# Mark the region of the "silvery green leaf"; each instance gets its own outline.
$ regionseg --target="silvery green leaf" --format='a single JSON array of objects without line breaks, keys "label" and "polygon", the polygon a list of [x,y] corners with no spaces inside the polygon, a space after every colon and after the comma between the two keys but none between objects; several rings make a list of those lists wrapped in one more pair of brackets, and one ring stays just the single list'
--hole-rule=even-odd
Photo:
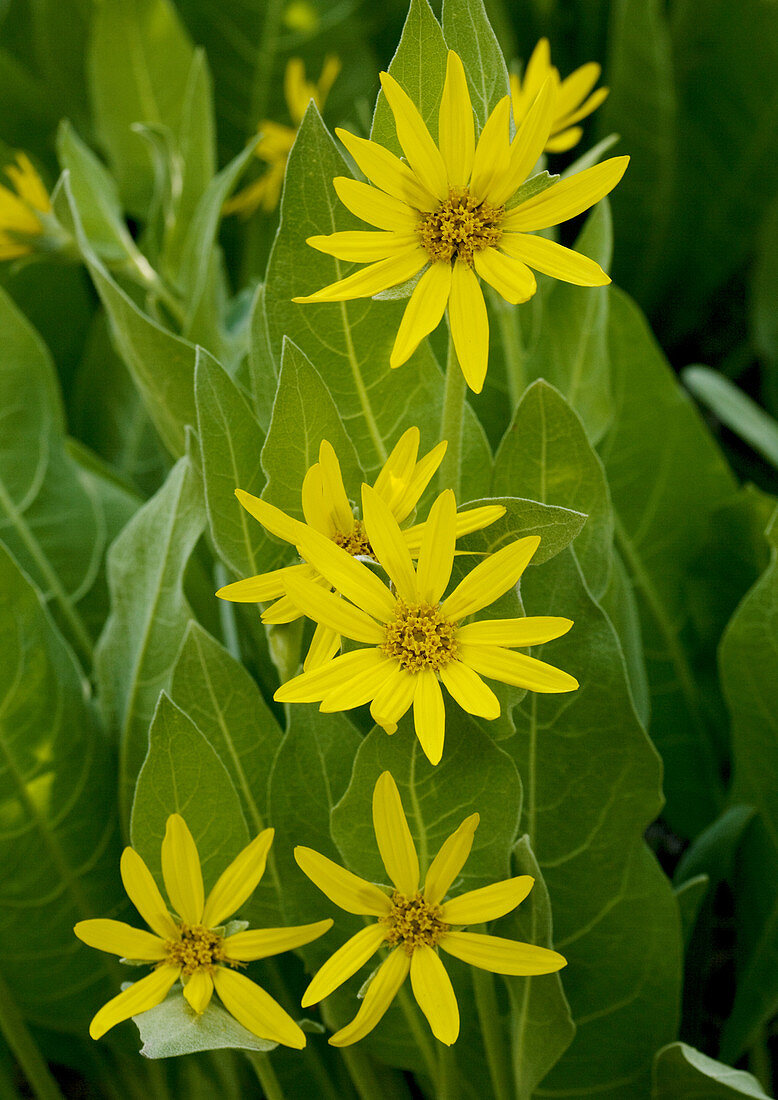
[{"label": "silvery green leaf", "polygon": [[133,1018],[143,1043],[140,1052],[146,1058],[155,1059],[179,1056],[207,1050],[226,1049],[240,1049],[266,1052],[275,1049],[276,1043],[259,1038],[245,1028],[217,1003],[213,999],[204,1012],[198,1015],[189,1007],[177,985],[162,1003]]}]

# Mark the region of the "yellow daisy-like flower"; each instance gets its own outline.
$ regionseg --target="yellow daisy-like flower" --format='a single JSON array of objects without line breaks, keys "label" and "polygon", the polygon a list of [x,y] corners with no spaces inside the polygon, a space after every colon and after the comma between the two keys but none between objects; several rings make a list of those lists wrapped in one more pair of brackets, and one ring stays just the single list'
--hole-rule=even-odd
[{"label": "yellow daisy-like flower", "polygon": [[16,164],[7,165],[4,170],[13,185],[14,190],[0,184],[0,260],[14,259],[34,252],[33,241],[44,233],[44,227],[38,215],[48,213],[51,209],[50,198],[38,174],[27,156],[20,151],[16,156]]},{"label": "yellow daisy-like flower", "polygon": [[595,261],[534,233],[579,215],[611,191],[622,177],[629,157],[616,157],[580,172],[511,207],[511,200],[529,175],[547,144],[555,116],[555,88],[551,78],[544,84],[512,142],[509,137],[511,102],[507,95],[496,105],[476,143],[473,112],[463,65],[457,54],[450,50],[439,114],[439,137],[436,145],[415,104],[390,74],[381,73],[381,83],[394,118],[405,162],[378,144],[341,130],[336,132],[363,173],[375,186],[344,177],[334,179],[335,190],[347,209],[380,231],[350,231],[308,238],[310,246],[343,260],[367,262],[368,266],[295,302],[332,302],[371,296],[422,274],[407,304],[389,360],[393,368],[407,361],[422,339],[435,329],[446,311],[457,357],[470,389],[481,392],[487,368],[489,336],[487,312],[479,277],[510,303],[526,302],[536,291],[536,281],[531,268],[582,286],[603,286],[611,281]]},{"label": "yellow daisy-like flower", "polygon": [[601,73],[601,66],[593,61],[580,67],[562,81],[557,68],[551,64],[550,45],[547,38],[542,38],[538,42],[528,62],[522,79],[512,73],[510,80],[514,119],[517,127],[523,122],[546,80],[550,78],[555,89],[553,120],[549,136],[544,147],[545,152],[555,153],[567,151],[577,144],[583,133],[582,128],[576,124],[594,112],[607,97],[610,89],[603,87],[592,91]]},{"label": "yellow daisy-like flower", "polygon": [[[345,489],[337,456],[329,441],[322,440],[318,460],[307,472],[302,485],[302,503],[305,525],[274,506],[242,490],[236,490],[237,497],[246,510],[273,534],[299,547],[309,529],[319,532],[355,557],[376,560],[362,520],[355,516]],[[401,523],[410,515],[443,459],[447,444],[443,441],[419,460],[420,431],[413,426],[403,434],[386,461],[374,484],[375,491],[386,504],[397,522]],[[283,568],[232,583],[218,590],[217,597],[236,602],[276,602],[262,614],[265,624],[287,623],[301,617],[302,612],[286,594],[287,578],[297,576],[329,586],[311,564],[303,564]],[[306,670],[319,667],[337,652],[341,639],[338,631],[320,624],[316,629],[304,666]],[[504,515],[505,508],[494,504],[456,514],[456,536],[461,537],[487,526]],[[410,553],[418,554],[424,524],[420,524],[402,531]]]},{"label": "yellow daisy-like flower", "polygon": [[511,648],[538,645],[567,633],[573,622],[560,616],[488,620],[463,624],[464,619],[492,603],[516,584],[541,540],[535,535],[516,540],[484,559],[442,600],[452,572],[456,535],[456,506],[453,492],[445,490],[435,502],[425,523],[416,567],[395,518],[377,492],[365,485],[362,492],[365,530],[376,557],[393,583],[389,589],[369,568],[311,529],[300,546],[305,557],[344,598],[338,598],[298,574],[287,579],[287,594],[300,610],[316,621],[368,647],[345,653],[319,668],[301,674],[280,687],[273,698],[282,702],[320,702],[321,712],[347,710],[369,702],[372,718],[390,734],[413,703],[415,730],[423,750],[432,764],[440,762],[444,745],[445,713],[440,681],[460,707],[474,715],[493,720],[500,715],[500,701],[480,676],[547,694],[575,690],[579,683],[569,674]]},{"label": "yellow daisy-like flower", "polygon": [[314,84],[306,78],[304,62],[299,58],[292,58],[287,62],[284,79],[284,94],[293,126],[289,126],[266,119],[259,124],[260,137],[254,153],[269,166],[265,174],[224,203],[223,214],[238,213],[247,217],[260,207],[269,214],[279,203],[288,158],[303,117],[311,99],[322,109],[341,68],[341,61],[336,56],[326,56],[318,82]]},{"label": "yellow daisy-like flower", "polygon": [[123,851],[120,871],[126,892],[152,932],[148,932],[111,919],[81,920],[73,931],[85,944],[132,960],[153,964],[156,969],[100,1008],[90,1024],[90,1036],[96,1040],[115,1025],[162,1002],[176,981],[182,980],[184,998],[197,1014],[204,1012],[215,989],[222,1002],[240,1024],[262,1038],[300,1049],[305,1046],[305,1036],[297,1024],[267,992],[236,970],[244,964],[304,945],[325,933],[333,923],[330,919],[303,926],[226,933],[222,922],[246,902],[263,875],[275,830],[266,828],[228,866],[205,899],[199,855],[189,829],[180,814],[169,816],[161,850],[162,872],[170,903],[177,916],[171,915],[146,864],[130,846]]},{"label": "yellow daisy-like flower", "polygon": [[553,950],[489,935],[459,931],[458,926],[483,923],[507,915],[527,897],[535,881],[529,875],[515,877],[444,901],[445,896],[468,859],[480,815],[471,814],[443,844],[429,868],[421,892],[419,862],[396,785],[389,771],[378,778],[373,795],[373,821],[377,843],[386,872],[395,888],[390,892],[362,879],[309,848],[297,847],[294,854],[300,868],[328,898],[348,912],[378,918],[351,938],[319,969],[302,998],[303,1008],[321,1001],[359,970],[382,946],[393,949],[372,977],[359,1010],[353,1021],[334,1034],[329,1041],[333,1046],[347,1046],[363,1038],[379,1023],[409,972],[414,996],[437,1039],[450,1046],[459,1035],[459,1012],[453,988],[437,949],[479,968],[506,975],[533,976],[556,972],[566,965],[564,957]]}]

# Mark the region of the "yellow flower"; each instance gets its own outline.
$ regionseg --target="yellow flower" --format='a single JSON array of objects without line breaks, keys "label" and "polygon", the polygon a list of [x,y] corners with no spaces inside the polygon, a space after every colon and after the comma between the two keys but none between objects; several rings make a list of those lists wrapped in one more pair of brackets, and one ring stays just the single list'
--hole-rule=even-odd
[{"label": "yellow flower", "polygon": [[559,181],[538,194],[512,206],[510,202],[532,170],[547,143],[554,119],[555,88],[550,78],[541,89],[513,141],[509,142],[510,96],[504,97],[494,108],[476,144],[472,107],[464,69],[459,56],[450,50],[439,115],[439,137],[437,146],[413,101],[389,74],[381,73],[381,83],[393,115],[405,162],[378,144],[340,130],[336,132],[361,170],[376,187],[343,176],[333,180],[338,197],[351,212],[380,231],[346,231],[307,239],[310,246],[343,260],[366,262],[368,266],[308,296],[293,299],[298,302],[331,302],[371,296],[421,275],[405,310],[390,358],[391,367],[399,367],[438,324],[446,310],[457,357],[469,386],[480,393],[487,370],[489,327],[479,276],[511,304],[527,301],[537,289],[531,268],[582,286],[606,285],[610,280],[597,263],[534,232],[559,224],[587,210],[616,186],[630,158],[617,157]]},{"label": "yellow flower", "polygon": [[[293,519],[274,506],[242,490],[236,490],[237,497],[246,510],[276,536],[298,547],[309,529],[319,532],[354,556],[375,560],[362,520],[355,517],[345,489],[338,459],[330,442],[322,440],[318,460],[307,472],[302,485],[302,505],[306,523]],[[375,491],[385,502],[397,522],[401,523],[410,515],[442,460],[447,446],[444,440],[418,461],[420,431],[414,426],[404,433],[387,459],[375,482]],[[326,585],[313,565],[303,564],[283,568],[232,583],[218,590],[217,597],[236,602],[254,602],[276,601],[261,617],[266,624],[288,623],[300,617],[302,613],[286,594],[287,578],[297,576]],[[304,666],[306,670],[318,667],[333,657],[340,645],[340,632],[320,624],[316,629]],[[504,515],[505,507],[494,505],[459,513],[456,518],[456,536],[460,537],[489,525]],[[422,523],[402,531],[411,554],[418,554],[423,527]]]},{"label": "yellow flower", "polygon": [[479,968],[506,975],[532,976],[556,972],[567,964],[556,951],[499,937],[456,930],[458,926],[483,923],[507,915],[527,897],[535,881],[529,876],[519,876],[443,901],[467,860],[480,816],[475,812],[444,842],[428,870],[421,892],[419,861],[395,782],[388,771],[378,778],[373,795],[373,821],[377,843],[386,872],[395,888],[390,892],[362,879],[307,847],[295,848],[296,863],[323,893],[347,912],[379,918],[347,941],[318,971],[302,998],[303,1008],[321,1001],[359,970],[382,946],[392,949],[372,977],[356,1017],[328,1040],[333,1046],[347,1046],[361,1039],[378,1024],[409,972],[414,996],[437,1039],[450,1046],[459,1034],[459,1014],[455,994],[438,949]]},{"label": "yellow flower", "polygon": [[121,875],[127,894],[152,931],[148,932],[115,920],[95,919],[78,922],[73,931],[87,945],[136,961],[152,963],[156,969],[100,1008],[90,1024],[90,1036],[96,1040],[115,1025],[162,1002],[176,981],[182,980],[184,998],[197,1014],[204,1012],[215,989],[225,1007],[243,1025],[259,1037],[300,1049],[305,1046],[305,1036],[296,1023],[264,990],[236,970],[245,963],[295,948],[318,938],[333,925],[330,919],[303,926],[227,933],[222,922],[247,901],[263,874],[275,830],[266,828],[230,863],[205,899],[200,862],[195,842],[181,815],[169,816],[161,850],[162,872],[170,904],[177,916],[171,915],[152,876],[141,857],[129,846],[121,857]]},{"label": "yellow flower", "polygon": [[0,185],[0,260],[12,259],[32,253],[33,247],[31,241],[26,239],[41,236],[45,231],[38,214],[47,214],[52,209],[49,196],[38,174],[26,155],[20,152],[16,156],[16,164],[6,166],[4,170],[16,190]]},{"label": "yellow flower", "polygon": [[318,83],[314,84],[306,79],[304,63],[301,58],[292,58],[287,62],[284,79],[284,94],[293,126],[287,126],[265,118],[259,125],[260,137],[254,153],[270,167],[264,174],[225,203],[222,211],[226,214],[239,213],[247,217],[260,207],[267,212],[272,212],[279,202],[288,158],[303,117],[311,99],[322,109],[341,68],[340,60],[334,56],[326,56]]},{"label": "yellow flower", "polygon": [[551,78],[555,91],[553,120],[549,137],[544,148],[546,152],[554,153],[567,151],[577,144],[583,133],[582,128],[576,124],[597,109],[608,95],[609,89],[604,87],[592,91],[601,73],[601,66],[595,62],[586,63],[562,81],[557,68],[551,64],[549,40],[543,37],[538,42],[527,64],[522,80],[512,73],[510,80],[514,119],[517,127],[521,125],[528,113],[535,98],[547,79]]},{"label": "yellow flower", "polygon": [[500,715],[500,701],[479,675],[538,692],[555,693],[577,689],[579,683],[570,675],[511,648],[540,644],[565,634],[573,624],[569,618],[530,617],[461,623],[466,617],[492,603],[516,584],[541,540],[532,535],[506,545],[480,562],[441,603],[452,572],[456,534],[456,507],[453,493],[448,489],[437,498],[425,523],[416,567],[394,516],[376,491],[365,485],[362,493],[364,525],[372,549],[393,584],[390,590],[371,570],[310,528],[300,546],[305,559],[346,598],[338,598],[298,574],[287,579],[288,597],[309,617],[370,648],[359,648],[288,681],[273,696],[281,702],[321,702],[321,712],[350,709],[369,702],[373,719],[390,734],[413,703],[415,730],[423,750],[433,765],[442,758],[446,716],[439,679],[459,706],[474,715],[493,720]]}]

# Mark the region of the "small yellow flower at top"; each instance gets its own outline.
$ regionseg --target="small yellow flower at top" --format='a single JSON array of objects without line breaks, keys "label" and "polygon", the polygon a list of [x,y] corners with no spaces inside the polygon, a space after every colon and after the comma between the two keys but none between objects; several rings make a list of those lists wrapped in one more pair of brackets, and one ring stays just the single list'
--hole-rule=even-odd
[{"label": "small yellow flower at top", "polygon": [[393,734],[400,719],[413,704],[415,730],[422,748],[432,765],[440,761],[444,747],[445,713],[440,681],[458,705],[470,713],[491,720],[500,716],[500,701],[480,676],[543,693],[565,692],[577,689],[578,681],[567,673],[512,648],[541,644],[566,634],[573,623],[562,617],[527,617],[462,623],[515,586],[541,541],[536,535],[518,539],[480,561],[444,600],[454,561],[456,534],[456,506],[453,491],[445,490],[434,503],[424,527],[416,567],[395,517],[377,492],[363,484],[363,520],[372,551],[392,582],[389,588],[368,567],[310,528],[301,542],[301,554],[345,598],[338,598],[301,575],[289,576],[286,587],[289,598],[306,616],[368,647],[352,650],[283,684],[273,696],[278,702],[319,702],[322,713],[351,709],[369,702],[374,721]]},{"label": "small yellow flower at top", "polygon": [[[375,557],[362,520],[356,517],[345,488],[337,455],[328,440],[321,440],[318,462],[309,468],[303,481],[301,495],[305,525],[274,506],[240,489],[236,489],[236,496],[245,509],[267,529],[278,537],[298,547],[310,528],[320,533],[355,557],[375,562]],[[447,444],[443,441],[419,460],[420,431],[413,426],[405,431],[388,457],[374,484],[375,491],[383,499],[397,522],[402,523],[412,512],[443,459]],[[289,623],[303,614],[286,594],[286,583],[289,577],[299,576],[320,583],[326,583],[312,564],[298,564],[235,582],[218,590],[217,597],[234,602],[276,602],[261,616],[265,624]],[[307,671],[321,666],[337,652],[341,641],[340,632],[319,623],[316,628],[304,666]],[[456,536],[460,537],[486,527],[506,513],[502,505],[488,505],[458,513],[456,519]],[[423,523],[402,530],[402,535],[410,552],[417,555],[421,542]]]},{"label": "small yellow flower at top", "polygon": [[603,87],[592,91],[601,73],[601,66],[594,62],[587,63],[562,80],[557,68],[551,64],[550,45],[546,37],[538,41],[521,79],[512,73],[510,80],[514,119],[517,127],[522,124],[545,81],[550,78],[556,90],[552,125],[544,150],[550,153],[564,152],[574,147],[582,137],[583,129],[576,124],[594,112],[607,97],[610,89]]},{"label": "small yellow flower at top", "polygon": [[176,915],[171,915],[146,864],[131,846],[123,850],[120,873],[128,896],[153,932],[148,932],[111,919],[82,920],[74,928],[76,935],[91,947],[155,966],[153,971],[101,1007],[90,1024],[90,1036],[96,1040],[117,1024],[161,1003],[178,979],[183,983],[183,997],[197,1014],[206,1010],[215,989],[225,1008],[247,1029],[262,1038],[299,1049],[305,1047],[305,1035],[294,1020],[267,992],[236,970],[244,964],[304,945],[324,934],[334,923],[329,919],[302,926],[227,933],[222,923],[245,903],[256,888],[264,872],[275,830],[266,828],[229,865],[205,898],[199,854],[189,829],[180,814],[169,816],[161,851],[162,872],[170,904]]},{"label": "small yellow flower at top", "polygon": [[618,184],[630,158],[615,157],[557,182],[530,198],[517,202],[514,198],[548,144],[555,117],[555,85],[549,76],[511,143],[509,133],[511,98],[507,95],[496,105],[476,142],[472,104],[462,60],[450,50],[438,121],[437,144],[416,106],[390,73],[381,73],[382,88],[394,117],[398,139],[406,159],[402,161],[381,145],[340,130],[336,131],[361,171],[375,186],[341,176],[332,181],[339,198],[352,213],[379,231],[343,231],[307,239],[312,247],[342,260],[365,263],[369,266],[294,302],[333,302],[373,296],[422,274],[408,301],[390,357],[391,368],[405,363],[423,338],[435,329],[446,311],[457,357],[470,389],[481,392],[488,363],[489,325],[480,278],[512,305],[527,301],[538,289],[532,269],[581,286],[602,286],[611,280],[595,261],[535,233],[568,220],[593,206]]},{"label": "small yellow flower at top", "polygon": [[16,164],[9,164],[3,170],[13,185],[14,191],[0,183],[0,261],[13,259],[32,253],[35,249],[35,239],[44,234],[45,228],[38,214],[48,214],[52,208],[49,195],[38,174],[27,156],[20,151],[16,156]]},{"label": "small yellow flower at top", "polygon": [[459,1035],[459,1010],[452,984],[438,953],[439,949],[473,966],[503,975],[532,976],[556,972],[567,964],[563,956],[552,950],[491,935],[460,931],[459,927],[498,919],[515,909],[528,895],[534,883],[532,876],[520,876],[443,900],[468,859],[480,815],[470,815],[444,843],[430,865],[421,892],[419,860],[395,782],[388,771],[378,778],[373,795],[373,821],[377,844],[387,874],[395,889],[386,890],[357,876],[308,847],[295,848],[297,864],[328,898],[348,912],[378,918],[351,938],[319,969],[302,998],[303,1008],[323,1000],[362,967],[383,946],[391,951],[373,975],[355,1019],[330,1037],[330,1044],[340,1047],[358,1042],[379,1023],[409,973],[414,996],[438,1041],[450,1046]]},{"label": "small yellow flower at top", "polygon": [[337,57],[329,55],[325,58],[319,81],[314,84],[306,79],[304,62],[299,58],[292,58],[287,62],[284,79],[284,94],[293,126],[284,125],[265,118],[259,125],[260,137],[254,153],[269,166],[263,175],[234,196],[223,205],[223,213],[249,216],[260,207],[269,214],[279,203],[288,157],[311,98],[321,110],[341,69],[341,62]]}]

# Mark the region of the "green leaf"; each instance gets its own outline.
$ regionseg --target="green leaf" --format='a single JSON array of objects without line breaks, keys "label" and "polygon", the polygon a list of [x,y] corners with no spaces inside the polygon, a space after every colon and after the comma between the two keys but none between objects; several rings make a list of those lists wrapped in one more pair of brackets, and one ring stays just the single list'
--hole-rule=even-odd
[{"label": "green leaf", "polygon": [[248,385],[253,395],[255,413],[264,431],[269,428],[277,386],[279,370],[271,349],[267,314],[265,307],[265,288],[261,284],[256,290],[251,309],[249,350],[247,360]]},{"label": "green leaf", "polygon": [[162,1003],[133,1018],[143,1044],[139,1053],[150,1059],[166,1058],[210,1050],[235,1049],[265,1052],[275,1049],[278,1044],[258,1037],[241,1025],[212,998],[204,1013],[196,1014],[184,999],[180,989],[176,987]]},{"label": "green leaf", "polygon": [[[774,306],[778,293],[778,201],[774,201],[760,230],[751,288],[750,326],[753,344],[765,360],[774,367],[778,362],[778,320]],[[769,407],[774,414],[778,410],[778,383],[772,380],[776,371],[765,370],[765,379]]]},{"label": "green leaf", "polygon": [[725,376],[706,367],[697,366],[686,368],[682,374],[683,381],[697,399],[714,413],[723,424],[764,457],[770,463],[778,469],[778,422],[766,413],[750,398]]},{"label": "green leaf", "polygon": [[132,844],[154,875],[158,883],[162,885],[161,846],[169,816],[177,812],[183,817],[197,845],[206,891],[212,887],[220,874],[247,844],[249,836],[237,793],[224,765],[190,717],[161,692],[148,733],[148,752],[138,775],[132,807],[131,826]]},{"label": "green leaf", "polygon": [[37,592],[6,550],[0,545],[0,644],[3,656],[0,672],[0,854],[4,872],[0,879],[4,945],[0,969],[21,1011],[32,1021],[54,1030],[83,1031],[90,1015],[112,992],[113,966],[99,953],[79,944],[72,932],[74,922],[115,911],[118,900],[118,839],[115,820],[113,771],[104,737],[97,726],[87,684],[73,654],[57,630]]},{"label": "green leaf", "polygon": [[700,874],[688,879],[674,888],[675,895],[679,910],[681,921],[684,949],[688,948],[702,903],[711,888],[711,882],[708,874]]},{"label": "green leaf", "polygon": [[619,636],[623,651],[635,708],[642,725],[648,728],[651,711],[651,702],[639,611],[635,594],[622,557],[618,552],[614,549],[609,585],[600,602],[603,609],[608,615]]},{"label": "green leaf", "polygon": [[140,509],[113,544],[108,554],[108,580],[113,606],[95,653],[95,673],[107,724],[118,740],[120,756],[120,795],[121,817],[126,821],[135,781],[146,751],[148,727],[161,689],[166,686],[191,614],[183,590],[184,569],[202,531],[204,519],[200,485],[191,469],[189,459],[180,459],[157,494]]},{"label": "green leaf", "polygon": [[510,92],[508,76],[502,52],[489,20],[482,0],[444,0],[441,19],[444,37],[448,48],[458,53],[463,62],[477,119],[482,127],[497,102]]},{"label": "green leaf", "polygon": [[734,858],[743,833],[756,812],[753,806],[736,804],[731,806],[718,818],[697,836],[681,857],[674,875],[674,884],[679,885],[705,874],[714,885],[729,877]]},{"label": "green leaf", "polygon": [[541,541],[531,564],[537,566],[549,560],[571,543],[581,532],[586,522],[586,516],[579,512],[529,499],[496,496],[479,499],[469,502],[465,510],[486,505],[503,505],[506,510],[505,515],[481,531],[475,532],[458,540],[457,546],[460,551],[479,553],[492,553],[512,540],[532,535],[540,535]]},{"label": "green leaf", "polygon": [[705,1055],[684,1043],[674,1042],[657,1051],[654,1069],[652,1100],[677,1100],[682,1097],[686,1100],[734,1100],[738,1097],[751,1097],[760,1100],[768,1100],[768,1096],[755,1077],[744,1071],[734,1069]]}]

